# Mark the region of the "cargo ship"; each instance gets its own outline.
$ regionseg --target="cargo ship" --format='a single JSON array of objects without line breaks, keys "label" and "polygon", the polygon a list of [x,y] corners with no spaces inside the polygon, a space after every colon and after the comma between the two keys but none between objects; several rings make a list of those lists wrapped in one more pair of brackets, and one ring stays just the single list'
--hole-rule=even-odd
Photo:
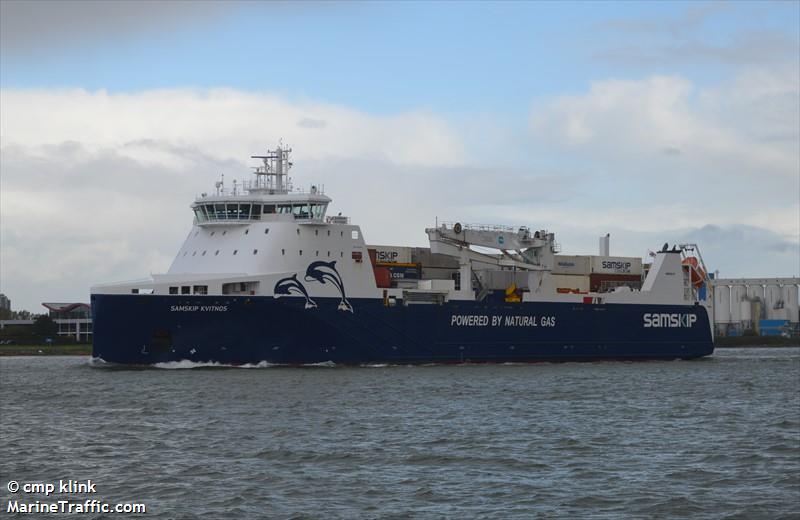
[{"label": "cargo ship", "polygon": [[92,286],[93,356],[109,363],[147,365],[176,361],[241,365],[492,363],[611,359],[694,359],[714,352],[707,275],[697,246],[688,244],[661,247],[645,265],[639,257],[609,257],[609,236],[601,237],[598,256],[562,256],[554,232],[518,227],[440,222],[425,230],[430,247],[368,246],[360,227],[345,216],[327,214],[332,201],[319,186],[296,191],[289,176],[291,148],[281,147],[252,158],[260,160],[252,179],[226,186],[223,177],[212,192],[199,195],[191,205],[193,225],[167,272],[141,280]]}]

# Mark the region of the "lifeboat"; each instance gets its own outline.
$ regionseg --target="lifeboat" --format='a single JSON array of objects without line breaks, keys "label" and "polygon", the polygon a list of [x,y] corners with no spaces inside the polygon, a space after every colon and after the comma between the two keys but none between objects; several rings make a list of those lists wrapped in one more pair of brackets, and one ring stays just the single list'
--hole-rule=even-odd
[{"label": "lifeboat", "polygon": [[689,267],[692,285],[696,288],[702,286],[707,275],[703,268],[699,264],[697,257],[687,257],[682,261],[682,265]]}]

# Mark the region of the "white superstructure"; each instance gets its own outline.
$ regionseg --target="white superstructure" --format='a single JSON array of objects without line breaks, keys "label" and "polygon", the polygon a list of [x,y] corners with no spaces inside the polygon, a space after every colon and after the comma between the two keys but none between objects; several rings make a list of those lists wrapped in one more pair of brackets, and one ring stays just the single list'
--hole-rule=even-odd
[{"label": "white superstructure", "polygon": [[[689,248],[661,249],[644,279],[640,259],[608,256],[608,237],[604,237],[605,257],[559,257],[560,248],[554,234],[545,230],[533,231],[525,227],[482,226],[442,223],[426,230],[431,244],[423,256],[437,261],[427,267],[398,248],[370,252],[359,227],[340,214],[330,217],[327,210],[332,200],[314,185],[307,191],[294,190],[289,175],[291,149],[281,147],[254,158],[262,160],[253,180],[226,186],[223,180],[216,183],[214,193],[202,193],[191,205],[195,222],[167,272],[136,281],[96,286],[91,292],[109,294],[301,296],[312,306],[314,297],[341,297],[341,308],[348,308],[347,298],[382,298],[388,305],[417,303],[426,304],[455,300],[481,300],[494,291],[506,290],[509,302],[554,302],[664,304],[686,305],[702,300],[682,259]],[[634,286],[613,287],[604,292],[585,291],[588,278],[573,288],[563,288],[563,278],[581,266],[599,277],[621,272],[637,280]],[[436,273],[389,286],[378,284],[381,258],[418,263],[418,272]]]}]

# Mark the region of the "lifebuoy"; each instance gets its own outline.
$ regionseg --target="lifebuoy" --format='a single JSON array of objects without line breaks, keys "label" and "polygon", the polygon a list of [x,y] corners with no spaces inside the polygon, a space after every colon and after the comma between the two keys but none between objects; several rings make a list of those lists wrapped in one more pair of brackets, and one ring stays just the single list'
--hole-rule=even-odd
[{"label": "lifebuoy", "polygon": [[459,223],[455,223],[453,227],[453,231],[457,234],[460,234],[462,231],[462,225]]}]

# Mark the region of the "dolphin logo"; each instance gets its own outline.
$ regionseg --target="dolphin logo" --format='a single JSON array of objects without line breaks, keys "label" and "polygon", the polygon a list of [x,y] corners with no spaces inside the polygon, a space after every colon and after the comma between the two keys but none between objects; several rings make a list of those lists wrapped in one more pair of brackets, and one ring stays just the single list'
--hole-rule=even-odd
[{"label": "dolphin logo", "polygon": [[309,282],[314,281],[324,284],[330,282],[340,291],[341,300],[338,306],[338,310],[353,312],[353,308],[346,297],[344,286],[340,276],[335,267],[336,261],[327,262],[321,261],[315,261],[310,264],[306,270],[305,281]]},{"label": "dolphin logo", "polygon": [[295,274],[290,277],[283,278],[276,283],[273,292],[276,299],[282,296],[287,296],[291,294],[295,294],[302,295],[305,299],[305,309],[316,308],[317,304],[309,297],[308,293],[302,283],[297,280],[297,274]]}]

